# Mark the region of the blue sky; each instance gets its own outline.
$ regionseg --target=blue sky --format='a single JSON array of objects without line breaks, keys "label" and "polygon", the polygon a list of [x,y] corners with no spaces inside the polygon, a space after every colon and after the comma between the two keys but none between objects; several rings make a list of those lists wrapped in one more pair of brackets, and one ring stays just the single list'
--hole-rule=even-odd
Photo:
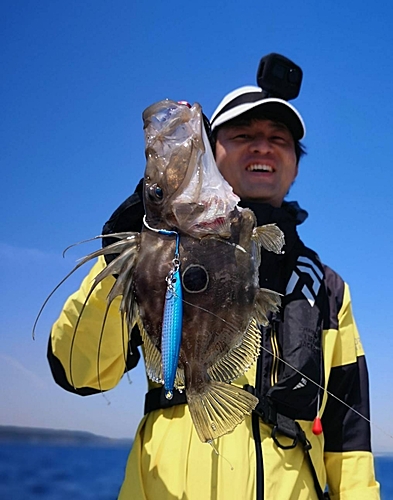
[{"label": "blue sky", "polygon": [[[68,281],[50,301],[38,326],[36,342],[31,341],[31,327],[44,298],[80,257],[97,246],[93,243],[71,250],[64,260],[61,252],[69,244],[98,234],[113,210],[132,192],[144,169],[144,150],[141,112],[150,104],[164,98],[200,102],[209,116],[224,95],[238,86],[255,83],[255,72],[262,55],[278,51],[303,67],[304,77],[301,95],[294,103],[303,115],[307,128],[306,145],[308,153],[301,163],[300,174],[288,198],[297,200],[311,214],[299,233],[306,243],[318,252],[322,260],[338,271],[351,286],[354,311],[367,355],[370,372],[373,423],[392,435],[393,315],[391,302],[393,205],[391,199],[393,152],[393,125],[392,8],[388,2],[347,2],[283,1],[278,4],[264,1],[226,2],[145,2],[90,0],[2,0],[0,20],[1,66],[1,141],[0,158],[2,174],[0,264],[2,280],[0,366],[1,386],[0,424],[25,425],[84,430],[115,437],[132,437],[142,412],[145,383],[142,364],[131,376],[131,386],[125,378],[108,396],[111,405],[100,395],[82,398],[66,393],[53,383],[46,361],[46,347],[49,330],[67,296],[77,287],[85,272]],[[376,451],[393,450],[393,440],[374,426],[373,439]]]}]

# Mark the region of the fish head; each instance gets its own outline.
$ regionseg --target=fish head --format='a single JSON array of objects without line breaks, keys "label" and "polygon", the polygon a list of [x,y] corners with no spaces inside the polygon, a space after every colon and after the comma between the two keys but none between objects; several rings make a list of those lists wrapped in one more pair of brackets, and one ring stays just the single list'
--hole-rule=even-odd
[{"label": "fish head", "polygon": [[228,215],[237,205],[239,199],[220,173],[216,165],[204,125],[201,106],[197,103],[191,106],[169,100],[163,100],[147,108],[143,114],[145,141],[146,166],[144,180],[144,202],[147,221],[153,228],[172,229],[197,237],[209,234],[229,235]]},{"label": "fish head", "polygon": [[201,139],[199,119],[200,115],[186,105],[167,100],[163,100],[148,107],[143,114],[145,137],[145,148],[146,164],[144,180],[144,199],[146,215],[150,223],[154,225],[158,223],[174,226],[172,207],[173,201],[184,188],[193,167],[197,162],[197,158],[203,151],[204,146]]}]

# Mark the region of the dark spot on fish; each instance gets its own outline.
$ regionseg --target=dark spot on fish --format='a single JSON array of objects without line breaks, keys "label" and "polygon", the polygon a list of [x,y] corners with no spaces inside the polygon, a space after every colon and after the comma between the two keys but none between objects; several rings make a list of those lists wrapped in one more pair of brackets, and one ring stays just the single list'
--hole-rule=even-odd
[{"label": "dark spot on fish", "polygon": [[186,268],[182,275],[183,286],[186,291],[190,293],[199,293],[205,291],[208,285],[209,281],[209,276],[206,270],[203,266],[196,264],[192,264]]}]

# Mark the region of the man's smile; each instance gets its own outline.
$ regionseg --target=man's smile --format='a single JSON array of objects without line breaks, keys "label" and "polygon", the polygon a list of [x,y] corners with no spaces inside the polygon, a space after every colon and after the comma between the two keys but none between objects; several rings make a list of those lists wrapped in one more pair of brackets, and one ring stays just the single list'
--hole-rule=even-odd
[{"label": "man's smile", "polygon": [[246,167],[246,171],[251,172],[263,172],[272,173],[274,172],[274,168],[270,165],[258,163],[254,163]]}]

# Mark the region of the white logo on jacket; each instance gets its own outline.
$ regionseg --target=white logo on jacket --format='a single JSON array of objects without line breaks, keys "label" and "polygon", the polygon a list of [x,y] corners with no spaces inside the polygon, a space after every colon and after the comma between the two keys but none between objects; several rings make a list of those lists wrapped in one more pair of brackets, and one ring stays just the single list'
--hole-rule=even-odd
[{"label": "white logo on jacket", "polygon": [[302,377],[300,382],[294,387],[293,388],[292,390],[301,389],[299,388],[304,388],[307,384],[307,379],[306,379],[303,377]]},{"label": "white logo on jacket", "polygon": [[300,278],[305,274],[309,275],[312,281],[312,285],[304,284],[301,291],[312,307],[314,306],[317,295],[323,279],[323,274],[313,261],[306,257],[300,256],[298,260],[297,265],[290,278],[286,290],[286,295],[292,294]]}]

